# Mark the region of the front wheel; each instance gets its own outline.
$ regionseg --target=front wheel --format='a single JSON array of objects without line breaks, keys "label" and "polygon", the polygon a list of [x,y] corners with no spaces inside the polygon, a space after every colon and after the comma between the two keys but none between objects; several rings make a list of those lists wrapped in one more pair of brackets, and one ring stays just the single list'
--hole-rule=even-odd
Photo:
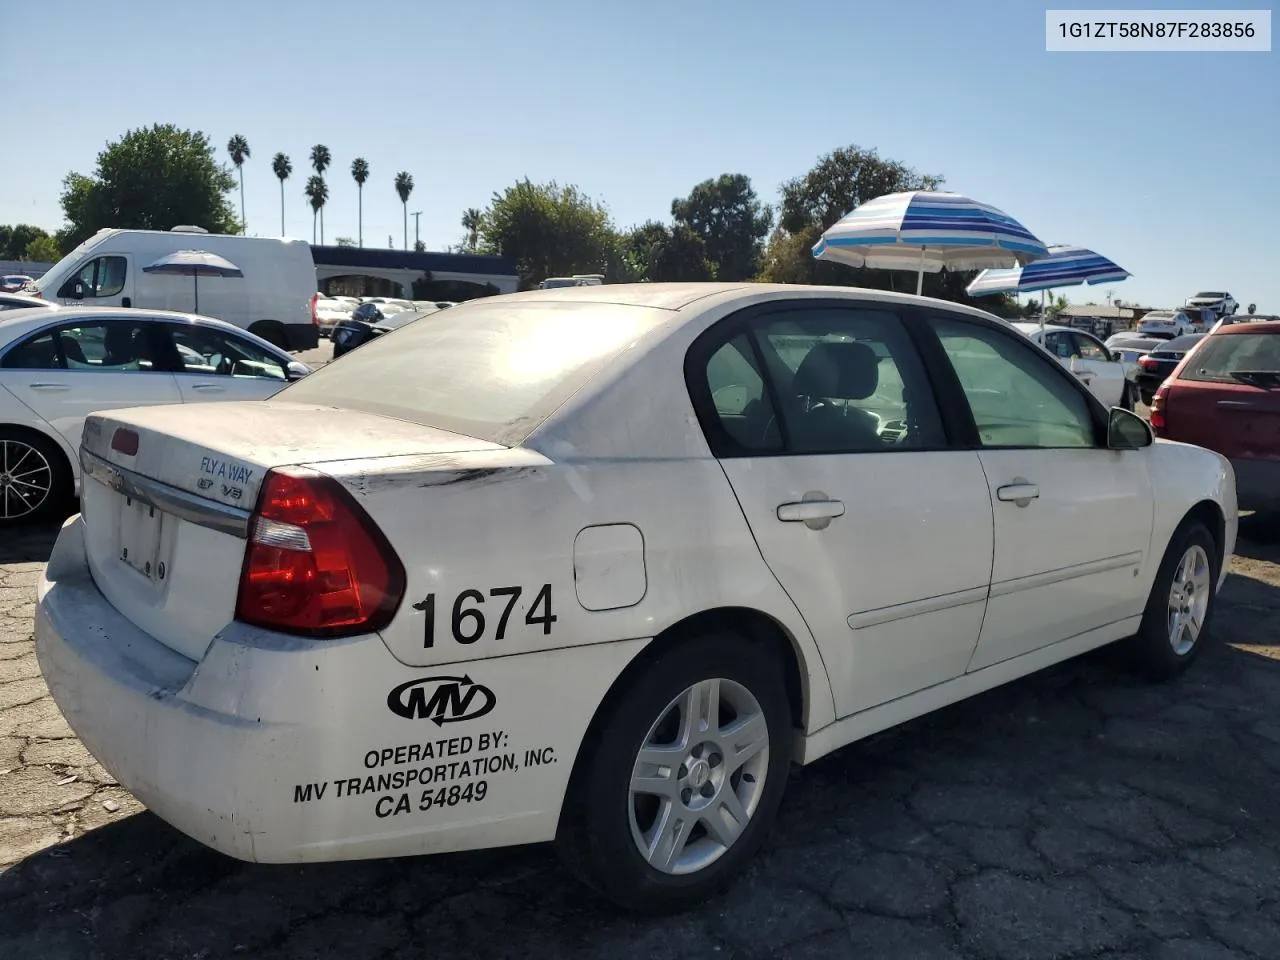
[{"label": "front wheel", "polygon": [[566,865],[590,886],[623,908],[658,914],[686,908],[721,890],[739,872],[761,844],[777,810],[789,771],[793,733],[787,695],[775,653],[763,645],[733,634],[713,634],[687,641],[655,658],[605,710],[574,774],[560,822],[556,845]]},{"label": "front wheel", "polygon": [[1128,651],[1134,664],[1140,671],[1157,680],[1169,679],[1184,671],[1198,655],[1204,644],[1216,602],[1216,590],[1221,563],[1216,545],[1208,529],[1199,521],[1185,521],[1171,539],[1155,579],[1138,633],[1128,640]]}]

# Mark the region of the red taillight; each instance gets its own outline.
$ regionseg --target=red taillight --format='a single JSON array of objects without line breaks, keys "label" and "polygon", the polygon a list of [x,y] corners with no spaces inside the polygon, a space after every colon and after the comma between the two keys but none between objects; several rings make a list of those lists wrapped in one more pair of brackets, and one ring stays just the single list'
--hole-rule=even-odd
[{"label": "red taillight", "polygon": [[1166,405],[1167,395],[1162,386],[1154,396],[1150,408],[1149,422],[1154,432],[1166,428]]},{"label": "red taillight", "polygon": [[128,456],[136,456],[139,448],[140,437],[136,431],[124,428],[117,428],[113,433],[111,445],[112,450]]},{"label": "red taillight", "polygon": [[319,325],[319,320],[317,312],[317,305],[321,295],[317,292],[311,296],[309,303],[310,314],[313,325]]},{"label": "red taillight", "polygon": [[1137,364],[1144,370],[1157,370],[1159,367],[1159,362],[1151,357],[1140,357]]},{"label": "red taillight", "polygon": [[404,596],[405,571],[390,544],[351,495],[333,479],[306,469],[289,468],[268,471],[251,524],[236,606],[236,618],[263,627],[312,636],[341,636],[379,630],[389,623]]}]

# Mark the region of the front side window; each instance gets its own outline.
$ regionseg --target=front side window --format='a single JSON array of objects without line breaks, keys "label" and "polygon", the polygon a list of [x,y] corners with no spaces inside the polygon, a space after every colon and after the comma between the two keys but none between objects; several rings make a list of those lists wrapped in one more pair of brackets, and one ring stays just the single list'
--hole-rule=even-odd
[{"label": "front side window", "polygon": [[148,325],[137,321],[106,320],[60,327],[56,332],[56,337],[68,371],[121,372],[148,372],[162,369],[157,363]]},{"label": "front side window", "polygon": [[1026,343],[985,325],[941,318],[933,327],[954,369],[970,407],[983,447],[1085,448],[1095,446],[1094,424],[1087,399],[1063,374]]},{"label": "front side window", "polygon": [[127,271],[127,260],[121,256],[102,256],[90,261],[68,279],[59,292],[59,297],[73,297],[78,284],[82,290],[84,298],[102,298],[116,296],[123,290]]},{"label": "front side window", "polygon": [[26,340],[8,351],[0,363],[0,367],[7,369],[50,370],[64,368],[59,356],[53,333],[43,333]]},{"label": "front side window", "polygon": [[220,375],[281,380],[287,380],[286,364],[279,358],[249,341],[224,331],[198,325],[164,324],[178,355],[177,372],[205,375]]}]

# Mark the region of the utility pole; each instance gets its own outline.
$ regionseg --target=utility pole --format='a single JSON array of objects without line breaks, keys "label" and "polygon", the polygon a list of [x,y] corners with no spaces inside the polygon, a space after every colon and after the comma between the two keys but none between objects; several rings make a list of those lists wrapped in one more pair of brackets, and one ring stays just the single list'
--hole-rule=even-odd
[{"label": "utility pole", "polygon": [[419,219],[422,214],[422,211],[415,211],[410,214],[415,218],[415,251],[420,243],[419,224]]}]

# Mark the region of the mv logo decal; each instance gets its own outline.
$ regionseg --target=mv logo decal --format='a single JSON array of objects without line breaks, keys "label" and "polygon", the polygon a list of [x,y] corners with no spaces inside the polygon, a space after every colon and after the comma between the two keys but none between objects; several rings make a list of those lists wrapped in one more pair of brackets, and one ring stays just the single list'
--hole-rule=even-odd
[{"label": "mv logo decal", "polygon": [[496,704],[496,698],[490,689],[474,681],[466,674],[460,677],[430,677],[413,680],[395,687],[387,696],[387,705],[393,713],[407,719],[429,719],[437,725],[476,719],[489,713]]}]

